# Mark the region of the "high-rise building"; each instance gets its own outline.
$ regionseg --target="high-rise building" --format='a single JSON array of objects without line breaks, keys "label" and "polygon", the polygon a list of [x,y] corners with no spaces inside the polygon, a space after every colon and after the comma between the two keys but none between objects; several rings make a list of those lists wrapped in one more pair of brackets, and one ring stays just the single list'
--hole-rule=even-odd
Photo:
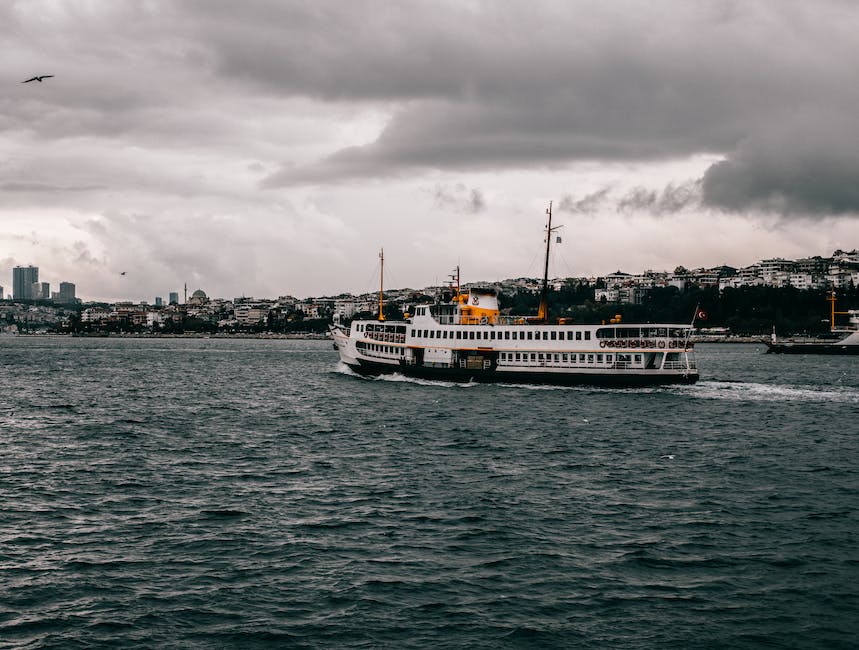
[{"label": "high-rise building", "polygon": [[74,283],[66,282],[60,282],[59,289],[59,302],[66,304],[71,304],[75,302],[76,298],[75,294],[76,290],[76,287]]},{"label": "high-rise building", "polygon": [[169,292],[169,304],[178,304],[179,299],[179,295],[178,292]]},{"label": "high-rise building", "polygon": [[50,287],[50,283],[46,282],[36,282],[33,286],[33,298],[39,300],[49,300],[51,295]]},{"label": "high-rise building", "polygon": [[155,299],[155,305],[156,307],[160,307],[163,306],[163,301],[162,297],[158,296],[156,296]]},{"label": "high-rise building", "polygon": [[25,267],[21,266],[13,267],[13,299],[19,300],[28,300],[33,299],[33,285],[38,282],[38,267],[30,266]]},{"label": "high-rise building", "polygon": [[4,289],[1,285],[0,287],[0,300],[2,300],[5,298]]}]

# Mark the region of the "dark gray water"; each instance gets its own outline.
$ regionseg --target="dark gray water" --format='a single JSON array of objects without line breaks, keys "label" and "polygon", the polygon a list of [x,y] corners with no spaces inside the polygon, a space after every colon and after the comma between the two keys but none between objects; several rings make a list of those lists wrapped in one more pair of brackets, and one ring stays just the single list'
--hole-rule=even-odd
[{"label": "dark gray water", "polygon": [[53,339],[0,339],[0,499],[0,644],[18,647],[563,648],[653,648],[672,647],[855,648],[859,632],[859,357],[766,356],[761,346],[698,346],[702,381],[695,386],[626,391],[469,385],[358,378],[339,368],[330,343],[313,341]]}]

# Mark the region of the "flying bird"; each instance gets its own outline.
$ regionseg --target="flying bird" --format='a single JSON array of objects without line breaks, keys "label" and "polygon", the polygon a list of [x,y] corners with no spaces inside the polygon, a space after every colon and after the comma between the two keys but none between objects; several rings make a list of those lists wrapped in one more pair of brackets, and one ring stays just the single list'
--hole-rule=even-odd
[{"label": "flying bird", "polygon": [[124,271],[120,272],[121,277],[122,276],[125,276],[127,272],[125,271]]},{"label": "flying bird", "polygon": [[54,76],[55,75],[41,75],[39,76],[35,76],[27,80],[20,82],[23,83],[28,83],[33,81],[37,81],[41,83],[45,78],[50,78]]}]

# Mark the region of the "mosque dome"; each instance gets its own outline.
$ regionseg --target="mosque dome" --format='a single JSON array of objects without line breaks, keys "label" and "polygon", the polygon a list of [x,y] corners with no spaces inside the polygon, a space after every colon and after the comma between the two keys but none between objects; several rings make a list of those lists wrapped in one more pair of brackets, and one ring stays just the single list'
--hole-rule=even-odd
[{"label": "mosque dome", "polygon": [[203,299],[207,299],[207,295],[202,289],[198,289],[191,294],[191,298]]}]

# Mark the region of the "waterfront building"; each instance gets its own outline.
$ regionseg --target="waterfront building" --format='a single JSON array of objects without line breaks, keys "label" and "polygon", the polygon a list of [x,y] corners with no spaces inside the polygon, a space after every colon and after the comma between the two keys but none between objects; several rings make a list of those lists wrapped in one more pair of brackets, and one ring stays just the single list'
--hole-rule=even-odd
[{"label": "waterfront building", "polygon": [[33,285],[38,282],[39,271],[39,267],[29,266],[25,267],[21,266],[13,267],[13,299],[18,300],[29,300],[33,299]]}]

